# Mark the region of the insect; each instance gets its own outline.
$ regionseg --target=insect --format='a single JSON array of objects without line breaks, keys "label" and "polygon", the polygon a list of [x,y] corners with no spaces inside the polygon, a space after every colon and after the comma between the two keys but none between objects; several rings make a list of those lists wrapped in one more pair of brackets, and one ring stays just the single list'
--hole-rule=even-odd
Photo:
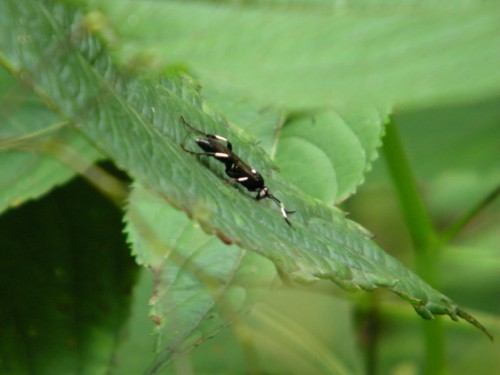
[{"label": "insect", "polygon": [[296,211],[286,210],[280,200],[273,195],[265,184],[262,175],[246,163],[237,155],[232,150],[232,143],[227,139],[218,135],[205,133],[195,128],[191,125],[181,116],[179,118],[182,123],[194,132],[203,136],[195,140],[199,147],[205,151],[198,152],[187,149],[183,143],[181,146],[185,152],[195,155],[201,155],[213,157],[225,165],[225,173],[232,179],[243,186],[249,191],[258,193],[254,199],[259,200],[269,198],[277,204],[286,223],[291,226],[288,216]]}]

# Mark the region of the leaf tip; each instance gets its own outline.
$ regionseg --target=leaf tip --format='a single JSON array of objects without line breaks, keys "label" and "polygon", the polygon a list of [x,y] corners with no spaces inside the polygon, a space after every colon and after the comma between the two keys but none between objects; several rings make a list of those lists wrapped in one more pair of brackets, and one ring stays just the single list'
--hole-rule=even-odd
[{"label": "leaf tip", "polygon": [[471,315],[462,309],[458,307],[457,306],[456,311],[456,312],[458,316],[474,326],[479,329],[493,342],[494,342],[494,338],[492,334],[475,318]]}]

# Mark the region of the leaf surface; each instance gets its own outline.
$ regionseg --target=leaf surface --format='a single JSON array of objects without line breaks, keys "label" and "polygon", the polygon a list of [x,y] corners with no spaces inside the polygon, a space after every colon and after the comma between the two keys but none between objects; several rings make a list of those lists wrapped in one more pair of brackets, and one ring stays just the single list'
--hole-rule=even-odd
[{"label": "leaf surface", "polygon": [[28,89],[22,85],[14,77],[10,77],[5,69],[0,69],[0,111],[1,115],[0,138],[0,196],[0,212],[12,206],[18,206],[27,200],[37,198],[55,187],[67,181],[75,175],[76,171],[83,173],[100,155],[80,134],[63,122],[35,95]]},{"label": "leaf surface", "polygon": [[360,103],[394,103],[399,107],[405,107],[466,101],[498,94],[500,90],[500,72],[497,68],[500,61],[500,7],[499,2],[485,1],[450,2],[410,1],[390,2],[376,1],[318,2],[314,3],[298,1],[271,5],[267,2],[245,6],[222,6],[206,2],[141,2],[114,1],[94,3],[100,8],[112,35],[122,39],[121,46],[125,60],[134,54],[132,61],[153,61],[155,66],[180,65],[202,79],[204,85],[258,102],[265,106],[273,105],[296,109],[328,107],[355,109]]},{"label": "leaf surface", "polygon": [[217,333],[240,313],[246,311],[264,291],[268,290],[277,275],[272,263],[257,254],[240,249],[234,245],[223,247],[216,237],[203,233],[199,227],[180,212],[165,204],[164,200],[140,186],[135,186],[131,196],[127,216],[127,231],[138,261],[152,270],[155,283],[154,294],[151,299],[152,310],[150,314],[156,325],[158,340],[156,351],[159,355],[149,370],[153,373],[162,367],[179,354],[200,344]]}]

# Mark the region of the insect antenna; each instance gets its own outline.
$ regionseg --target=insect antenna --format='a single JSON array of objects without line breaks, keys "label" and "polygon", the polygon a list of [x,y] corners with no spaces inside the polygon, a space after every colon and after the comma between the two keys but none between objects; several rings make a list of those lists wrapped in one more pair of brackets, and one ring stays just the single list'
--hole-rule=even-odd
[{"label": "insect antenna", "polygon": [[202,135],[206,135],[206,134],[198,129],[197,129],[191,125],[186,121],[182,115],[180,116],[179,117],[180,121],[186,126],[194,132]]}]

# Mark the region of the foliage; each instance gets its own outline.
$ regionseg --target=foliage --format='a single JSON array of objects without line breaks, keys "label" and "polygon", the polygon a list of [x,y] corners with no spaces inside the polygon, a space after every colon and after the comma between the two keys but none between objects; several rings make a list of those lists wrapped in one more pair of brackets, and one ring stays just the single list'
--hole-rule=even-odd
[{"label": "foliage", "polygon": [[[156,356],[147,373],[153,373],[218,333],[226,325],[235,323],[277,280],[276,276],[294,285],[329,280],[348,290],[389,289],[410,303],[426,320],[443,313],[455,320],[462,318],[491,335],[477,320],[385,252],[372,239],[370,233],[332,205],[353,194],[373,165],[392,103],[406,109],[394,116],[397,122],[412,123],[404,117],[424,106],[473,101],[488,95],[495,104],[500,81],[497,69],[498,17],[495,4],[473,4],[453,8],[422,4],[390,9],[375,2],[365,5],[380,10],[375,13],[355,4],[346,8],[332,4],[244,4],[224,7],[202,2],[133,2],[76,3],[4,1],[0,6],[0,61],[15,78],[2,74],[4,126],[1,131],[1,172],[0,209],[9,209],[2,217],[3,286],[22,274],[15,290],[18,300],[3,295],[5,323],[17,321],[18,334],[11,329],[2,344],[2,368],[8,373],[71,371],[103,373],[113,368],[109,358],[118,355],[116,373],[141,372],[151,360],[136,360],[132,344],[147,354],[151,347],[142,343],[149,330],[141,297],[153,288],[150,314],[157,335]],[[497,196],[498,169],[489,166],[496,157],[485,154],[486,171],[480,197],[494,190],[440,236],[427,211],[393,121],[388,126],[383,150],[401,202],[416,254],[416,269],[430,283],[439,284],[437,256],[465,225]],[[206,132],[225,135],[233,142],[237,153],[263,174],[272,192],[296,212],[288,228],[271,202],[259,202],[235,185],[222,183],[225,177],[218,163],[184,153],[179,144],[193,145],[193,135],[178,121],[180,115]],[[128,241],[136,260],[144,269],[131,312],[132,338],[121,352],[116,349],[128,303],[127,294],[115,292],[132,281],[137,269],[124,258],[126,250],[111,214],[113,207],[74,182],[39,201],[14,209],[29,199],[41,197],[80,172],[121,206],[126,195],[124,183],[93,163],[104,155],[135,180],[124,208]],[[301,337],[299,348],[311,358],[296,366],[310,372],[313,361],[327,363],[319,371],[327,373],[359,373],[361,369],[350,329],[343,337],[352,337],[346,360],[338,360],[303,330],[291,328],[291,338]],[[446,366],[442,328],[425,323],[426,366],[430,373],[440,373]],[[497,134],[498,109],[493,103],[480,128],[493,139]],[[380,304],[374,300],[358,313],[369,323],[379,320]],[[51,338],[46,335],[58,315],[76,320],[76,330],[63,324]],[[13,339],[33,352],[24,363],[7,344]],[[29,236],[20,241],[21,222],[30,220]],[[90,250],[110,250],[113,263]],[[55,364],[40,346],[65,359]],[[377,367],[370,354],[366,360],[368,373]],[[276,329],[290,317],[284,315],[270,326]],[[40,300],[30,297],[37,286],[42,286]],[[336,311],[350,324],[349,309]],[[366,352],[373,355],[374,341],[369,338]],[[49,212],[60,205],[65,210],[57,215]],[[15,255],[25,249],[29,262]],[[240,327],[240,338],[250,337],[249,332]],[[420,115],[424,123],[433,117]]]}]

